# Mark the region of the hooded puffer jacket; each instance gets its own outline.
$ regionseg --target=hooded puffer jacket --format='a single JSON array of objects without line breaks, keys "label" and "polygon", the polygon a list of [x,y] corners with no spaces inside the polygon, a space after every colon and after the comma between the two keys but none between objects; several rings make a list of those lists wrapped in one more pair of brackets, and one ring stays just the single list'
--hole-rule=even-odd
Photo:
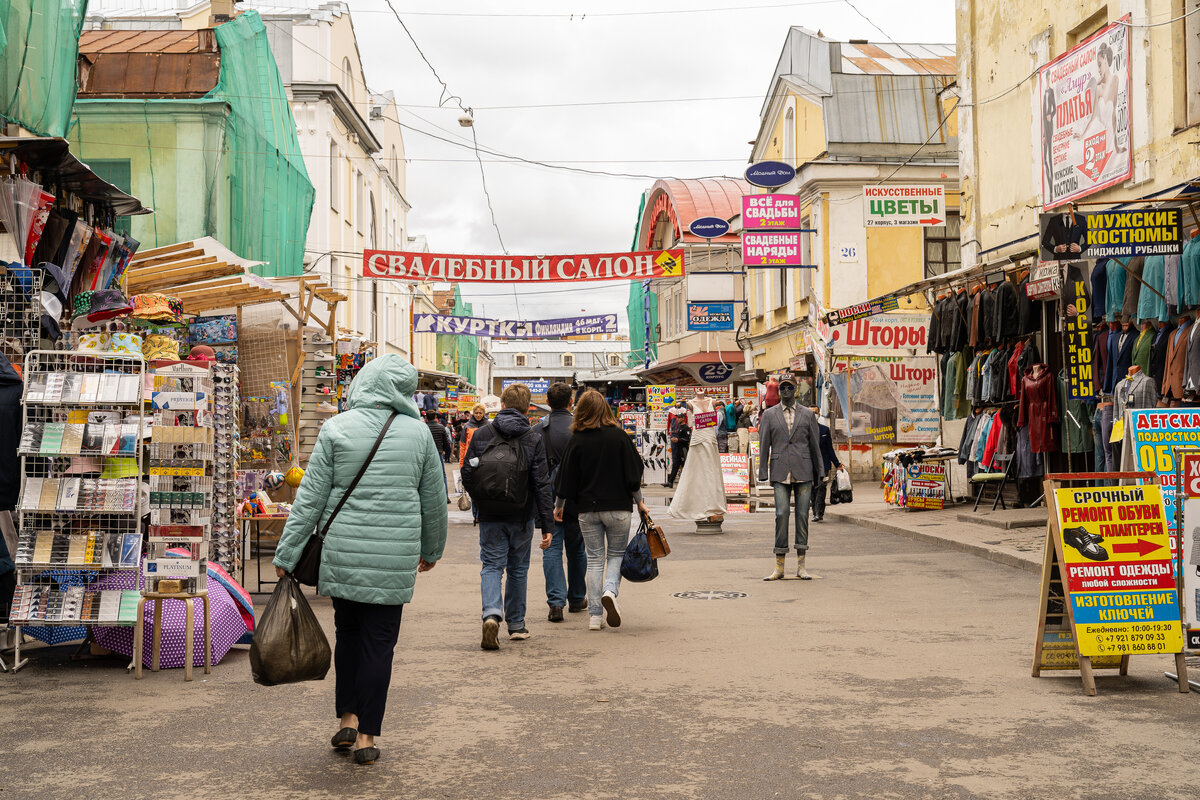
[{"label": "hooded puffer jacket", "polygon": [[419,559],[434,563],[442,556],[447,534],[447,506],[442,462],[428,429],[411,399],[417,384],[417,370],[397,354],[386,354],[368,362],[353,381],[348,394],[348,411],[334,417],[322,426],[274,558],[275,565],[290,570],[295,566],[310,535],[328,518],[361,467],[389,414],[399,412],[365,474],[331,525],[324,543],[318,590],[320,594],[366,603],[392,605],[410,603]]}]

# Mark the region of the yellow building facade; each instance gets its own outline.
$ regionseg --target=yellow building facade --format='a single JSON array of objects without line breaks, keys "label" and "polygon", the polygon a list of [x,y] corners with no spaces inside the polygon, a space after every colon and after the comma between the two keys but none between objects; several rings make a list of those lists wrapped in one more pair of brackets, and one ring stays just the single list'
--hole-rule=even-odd
[{"label": "yellow building facade", "polygon": [[[962,0],[957,3],[958,117],[961,140],[963,248],[964,263],[989,263],[1032,254],[1042,205],[1041,101],[1037,70],[1112,24],[1125,20],[1129,36],[1127,129],[1133,177],[1081,198],[1081,211],[1097,211],[1144,197],[1165,200],[1189,193],[1188,185],[1200,172],[1200,148],[1196,147],[1200,107],[1200,7],[1192,0],[1145,0],[1135,3],[1072,0],[1048,3],[1034,0],[1013,0],[1003,3]],[[1198,223],[1190,211],[1184,211],[1184,231]]]},{"label": "yellow building facade", "polygon": [[[954,46],[874,44],[863,41],[833,42],[816,33],[795,26],[790,29],[760,114],[760,125],[750,161],[782,161],[797,169],[796,178],[777,192],[799,196],[806,244],[806,269],[747,269],[745,279],[749,323],[748,348],[753,368],[767,373],[787,368],[806,351],[808,336],[829,337],[822,318],[827,311],[861,303],[938,272],[958,268],[958,167],[957,121],[948,112],[946,91],[955,78]],[[865,222],[863,187],[882,185],[938,185],[944,187],[948,216],[943,227],[870,227]],[[928,313],[921,299],[902,302],[900,310]]]}]

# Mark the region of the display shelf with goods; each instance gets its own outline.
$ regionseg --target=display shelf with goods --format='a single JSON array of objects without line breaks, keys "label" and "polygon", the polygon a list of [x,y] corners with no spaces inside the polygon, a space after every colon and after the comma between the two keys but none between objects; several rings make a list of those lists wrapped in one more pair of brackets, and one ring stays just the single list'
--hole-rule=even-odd
[{"label": "display shelf with goods", "polygon": [[[151,401],[154,417],[151,433],[149,464],[150,509],[149,546],[143,569],[145,591],[166,594],[193,594],[206,591],[206,564],[210,551],[214,502],[214,472],[216,440],[214,422],[214,383],[209,366],[186,362],[154,365]],[[181,557],[175,554],[186,550],[190,557]],[[176,551],[168,556],[167,549]]]},{"label": "display shelf with goods", "polygon": [[320,426],[338,411],[337,400],[337,360],[333,353],[334,344],[326,333],[309,329],[305,331],[303,339],[303,358],[301,366],[299,423],[298,440],[300,451],[306,459],[315,444]]},{"label": "display shelf with goods", "polygon": [[231,574],[241,567],[240,529],[236,520],[238,493],[237,466],[240,435],[238,427],[240,391],[238,366],[231,363],[218,363],[211,366],[214,385],[213,401],[215,436],[213,479],[214,503],[212,518],[212,536],[215,553],[213,559]]},{"label": "display shelf with goods", "polygon": [[42,333],[41,319],[43,312],[39,299],[42,294],[43,272],[39,270],[31,270],[20,265],[5,265],[0,262],[0,352],[14,365],[20,367],[23,354],[37,349]]},{"label": "display shelf with goods", "polygon": [[140,357],[114,356],[102,358],[75,351],[34,351],[26,355],[21,438],[18,445],[22,482],[17,514],[18,546],[14,558],[17,582],[10,622],[18,628],[14,652],[14,670],[24,665],[20,652],[22,626],[133,625],[139,593],[138,572],[143,549],[141,481],[142,465],[144,361]]},{"label": "display shelf with goods", "polygon": [[[336,384],[337,404],[339,412],[348,410],[348,396],[350,384],[361,369],[373,356],[373,350],[368,348],[356,353],[340,352],[343,342],[339,342],[339,351],[336,357],[337,379]],[[445,402],[441,402],[440,406],[444,411],[446,407]],[[452,413],[454,409],[450,409]]]}]

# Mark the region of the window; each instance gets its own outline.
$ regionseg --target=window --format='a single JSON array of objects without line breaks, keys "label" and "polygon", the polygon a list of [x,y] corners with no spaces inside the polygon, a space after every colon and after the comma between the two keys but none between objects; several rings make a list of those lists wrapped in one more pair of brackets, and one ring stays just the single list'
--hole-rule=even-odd
[{"label": "window", "polygon": [[610,367],[621,367],[621,355],[614,353],[608,355],[608,363]]},{"label": "window", "polygon": [[378,243],[377,222],[375,200],[372,192],[369,196],[370,218],[370,226],[367,232],[367,247],[370,249],[377,249]]},{"label": "window", "polygon": [[517,367],[528,367],[528,359],[527,355],[522,353],[514,354],[514,365]]},{"label": "window", "polygon": [[[131,172],[131,162],[127,159],[89,159],[89,164],[97,176],[127,193],[132,193]],[[115,217],[114,232],[124,235],[129,235],[131,231],[131,218],[127,216]]]},{"label": "window", "polygon": [[796,147],[795,134],[796,130],[795,119],[795,109],[791,104],[795,102],[789,98],[789,107],[786,112],[784,121],[783,138],[783,161],[791,166],[795,166],[796,156]]},{"label": "window", "polygon": [[753,290],[754,316],[759,317],[763,316],[767,303],[765,284],[765,278],[766,270],[761,268],[753,269]]},{"label": "window", "polygon": [[929,227],[925,228],[925,277],[939,275],[958,269],[961,265],[960,242],[960,217],[956,211],[948,211],[945,226]]},{"label": "window", "polygon": [[389,167],[394,183],[399,187],[400,181],[400,177],[399,160],[396,148],[393,144],[391,148]]},{"label": "window", "polygon": [[1185,92],[1184,105],[1178,127],[1182,128],[1200,123],[1200,13],[1193,13],[1200,9],[1200,0],[1185,0],[1183,7],[1178,13],[1186,15],[1182,21],[1184,38],[1181,65],[1184,71],[1183,80],[1177,81],[1178,88]]},{"label": "window", "polygon": [[561,362],[563,367],[575,367],[575,358],[573,354],[569,353],[564,353],[561,357]]},{"label": "window", "polygon": [[355,194],[354,201],[355,205],[354,216],[356,229],[361,233],[364,233],[365,217],[365,206],[364,197],[365,187],[363,175],[361,171],[356,171],[355,178]]},{"label": "window", "polygon": [[339,84],[344,92],[352,103],[354,99],[354,79],[351,64],[348,58],[343,58],[341,72],[339,79]]},{"label": "window", "polygon": [[341,185],[339,172],[340,162],[340,156],[336,142],[331,141],[329,147],[329,189],[330,197],[329,201],[331,209],[336,212],[339,211],[340,203]]},{"label": "window", "polygon": [[773,288],[775,289],[773,307],[778,308],[785,307],[788,303],[788,292],[790,277],[790,268],[785,267],[777,269],[775,274],[779,277]]}]

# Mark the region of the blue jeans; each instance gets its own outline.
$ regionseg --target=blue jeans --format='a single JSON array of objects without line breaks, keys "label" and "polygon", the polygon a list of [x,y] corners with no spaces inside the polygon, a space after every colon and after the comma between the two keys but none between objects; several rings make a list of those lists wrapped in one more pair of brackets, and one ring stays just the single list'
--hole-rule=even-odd
[{"label": "blue jeans", "polygon": [[620,571],[625,549],[628,543],[632,511],[604,511],[579,513],[579,522],[587,554],[587,570],[586,577],[589,616],[598,616],[602,614],[601,598],[602,592],[610,591],[615,595],[619,594]]},{"label": "blue jeans", "polygon": [[[480,521],[479,530],[481,569],[482,618],[495,617],[504,619],[510,632],[523,628],[525,619],[527,579],[535,521],[531,518],[523,522],[503,521]],[[507,570],[507,577],[502,597],[501,584],[502,576]]]},{"label": "blue jeans", "polygon": [[789,504],[793,507],[795,522],[795,548],[800,555],[808,550],[808,518],[812,492],[812,481],[800,483],[772,483],[774,493],[775,511],[775,532],[774,555],[784,555],[789,552],[788,539],[788,520]]},{"label": "blue jeans", "polygon": [[[577,516],[564,514],[564,522],[555,524],[550,546],[543,551],[542,564],[546,587],[547,602],[550,607],[564,608],[568,603],[577,605],[586,598],[586,576],[587,560],[583,537]],[[566,573],[564,577],[563,560],[564,550],[566,557]]]}]

